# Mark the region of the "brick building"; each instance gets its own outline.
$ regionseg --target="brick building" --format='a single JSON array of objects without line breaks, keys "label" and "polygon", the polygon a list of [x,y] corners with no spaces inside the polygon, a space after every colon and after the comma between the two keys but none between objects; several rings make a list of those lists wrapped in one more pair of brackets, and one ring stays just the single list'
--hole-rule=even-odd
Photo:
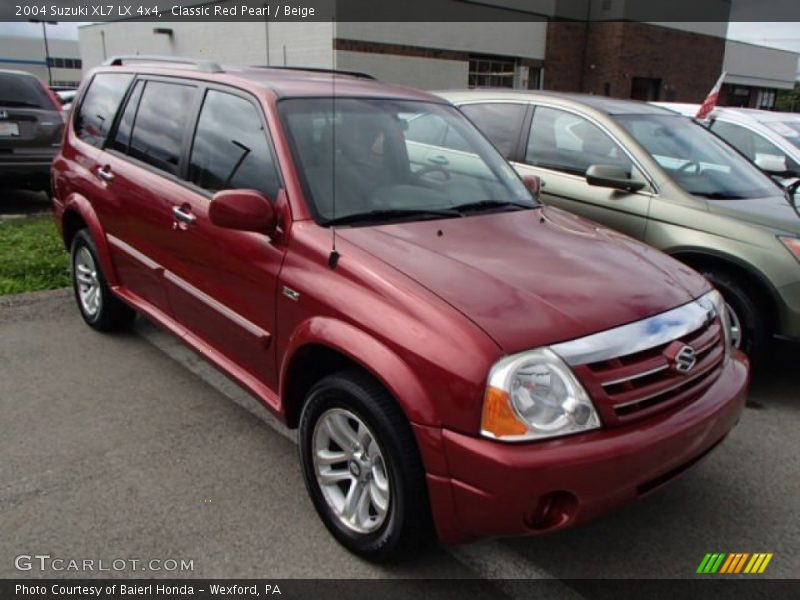
[{"label": "brick building", "polygon": [[131,21],[93,24],[80,29],[81,56],[88,68],[115,54],[168,54],[205,57],[229,64],[295,65],[363,71],[386,81],[426,88],[504,87],[574,91],[624,98],[685,102],[701,102],[725,68],[729,75],[722,101],[771,108],[777,90],[792,88],[797,72],[798,54],[727,41],[728,0],[705,0],[720,9],[719,22],[657,24],[645,22],[625,0],[496,0],[480,4],[481,10],[494,11],[496,6],[525,7],[526,18],[513,22],[494,22],[439,23],[401,22],[258,22],[202,23],[194,22],[152,23]]}]

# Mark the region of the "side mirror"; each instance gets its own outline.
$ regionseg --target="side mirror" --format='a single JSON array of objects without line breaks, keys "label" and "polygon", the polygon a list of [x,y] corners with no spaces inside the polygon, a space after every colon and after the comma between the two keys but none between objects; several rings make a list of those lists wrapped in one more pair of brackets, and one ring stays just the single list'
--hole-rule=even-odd
[{"label": "side mirror", "polygon": [[775,175],[786,173],[787,170],[786,157],[774,155],[763,154],[756,156],[755,161],[754,161],[757,167],[768,174]]},{"label": "side mirror", "polygon": [[644,182],[634,180],[620,167],[612,165],[591,165],[587,170],[585,175],[587,183],[593,186],[611,188],[632,192],[638,191],[646,187]]},{"label": "side mirror", "polygon": [[261,192],[249,189],[222,190],[214,195],[209,206],[209,219],[216,226],[229,229],[270,233],[274,232],[277,226],[276,213],[270,200]]},{"label": "side mirror", "polygon": [[800,179],[794,180],[794,182],[787,186],[786,190],[788,199],[794,208],[800,213]]},{"label": "side mirror", "polygon": [[541,190],[542,186],[543,188],[542,181],[538,176],[531,175],[527,175],[522,177],[523,182],[528,190],[530,191],[534,198],[538,200],[540,195]]}]

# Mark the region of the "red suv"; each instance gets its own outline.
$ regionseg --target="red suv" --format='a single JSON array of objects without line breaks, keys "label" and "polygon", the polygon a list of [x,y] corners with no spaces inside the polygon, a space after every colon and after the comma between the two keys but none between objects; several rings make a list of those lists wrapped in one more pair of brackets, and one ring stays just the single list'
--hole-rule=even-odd
[{"label": "red suv", "polygon": [[540,206],[527,185],[465,117],[442,99],[354,74],[275,68],[222,68],[212,63],[173,64],[141,58],[116,58],[92,73],[81,87],[54,170],[54,215],[71,252],[76,300],[86,323],[103,332],[126,325],[137,310],[166,328],[243,386],[299,433],[303,474],[314,506],[333,535],[350,550],[378,560],[413,552],[433,527],[443,541],[456,542],[483,536],[547,532],[585,521],[653,491],[695,463],[723,439],[741,415],[748,381],[747,359],[731,347],[724,302],[702,277],[654,249],[561,210]]}]

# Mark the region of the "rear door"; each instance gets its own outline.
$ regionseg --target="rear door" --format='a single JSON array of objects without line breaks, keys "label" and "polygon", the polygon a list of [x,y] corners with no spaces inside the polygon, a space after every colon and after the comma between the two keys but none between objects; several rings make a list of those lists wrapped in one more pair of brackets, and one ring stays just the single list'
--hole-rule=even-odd
[{"label": "rear door", "polygon": [[237,231],[217,227],[210,222],[207,212],[214,192],[232,189],[256,189],[274,202],[282,186],[268,127],[260,104],[254,97],[230,88],[210,86],[206,89],[194,130],[186,173],[189,186],[173,198],[170,210],[177,215],[176,226],[170,233],[170,251],[173,258],[165,275],[166,287],[175,318],[197,337],[258,379],[275,389],[276,383],[274,343],[277,281],[285,250],[281,237],[271,238],[265,233]]},{"label": "rear door", "polygon": [[191,136],[189,125],[199,97],[198,84],[179,80],[142,76],[134,84],[116,128],[98,164],[98,173],[112,192],[113,202],[108,211],[116,215],[116,225],[108,237],[118,275],[123,285],[131,292],[163,313],[170,314],[171,309],[164,285],[164,274],[174,262],[180,242],[175,236],[176,221],[172,209],[182,203],[187,191],[181,177],[185,152]]}]

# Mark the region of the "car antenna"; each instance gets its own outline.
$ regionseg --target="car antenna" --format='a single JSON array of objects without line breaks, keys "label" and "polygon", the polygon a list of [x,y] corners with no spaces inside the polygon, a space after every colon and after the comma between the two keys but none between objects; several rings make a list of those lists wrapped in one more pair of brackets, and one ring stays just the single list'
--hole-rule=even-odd
[{"label": "car antenna", "polygon": [[[331,155],[332,159],[332,177],[335,179],[332,183],[332,221],[336,216],[336,188],[335,181],[336,139],[336,117],[335,113],[336,107],[336,101],[335,86],[336,78],[332,76],[333,95],[332,102],[333,106],[331,126],[332,124],[332,133],[331,137],[332,149]],[[329,255],[328,264],[331,269],[336,269],[340,255],[336,249],[336,227],[333,223],[331,226],[332,242],[332,248]]]}]

